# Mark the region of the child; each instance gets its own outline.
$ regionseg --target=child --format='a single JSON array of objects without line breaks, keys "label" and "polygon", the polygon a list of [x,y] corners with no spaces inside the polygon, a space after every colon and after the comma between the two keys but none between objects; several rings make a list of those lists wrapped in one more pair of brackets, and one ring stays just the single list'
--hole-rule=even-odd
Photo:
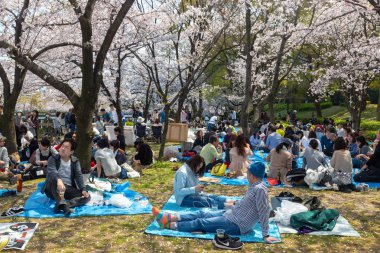
[{"label": "child", "polygon": [[6,137],[0,135],[0,181],[7,181],[11,184],[15,184],[17,179],[9,170],[9,164],[10,160],[8,154],[7,148],[5,146]]},{"label": "child", "polygon": [[99,132],[99,134],[101,137],[104,133],[104,124],[101,120],[101,117],[99,116],[95,117],[97,118],[96,124],[96,128]]},{"label": "child", "polygon": [[[217,229],[224,229],[227,234],[239,235],[251,232],[256,223],[260,222],[261,227],[264,240],[268,243],[274,243],[277,239],[269,236],[269,209],[267,188],[262,182],[265,171],[265,165],[261,162],[254,162],[249,168],[247,176],[250,185],[247,192],[242,200],[236,201],[234,206],[230,209],[226,211],[212,212],[204,212],[202,211],[190,214],[176,214],[162,213],[157,207],[153,207],[152,212],[160,226],[167,229],[177,230],[183,232],[203,231],[209,233],[215,233]],[[223,239],[216,238],[216,244],[220,241],[225,245],[234,244],[228,236]]]}]

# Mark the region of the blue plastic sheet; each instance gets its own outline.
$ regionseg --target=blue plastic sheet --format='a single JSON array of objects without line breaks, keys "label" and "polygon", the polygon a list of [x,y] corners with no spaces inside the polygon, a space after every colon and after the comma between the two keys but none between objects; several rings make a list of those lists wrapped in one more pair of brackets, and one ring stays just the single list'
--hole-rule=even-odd
[{"label": "blue plastic sheet", "polygon": [[[204,177],[211,178],[216,178],[221,180],[216,184],[226,185],[239,186],[245,186],[249,184],[247,179],[243,176],[241,177],[230,179],[229,178],[212,176],[211,175],[210,173],[206,173],[205,172]],[[248,157],[248,159],[252,162],[259,161],[264,162],[269,167],[269,163],[265,161],[265,159],[268,155],[268,153],[264,153],[259,151],[255,151],[253,156]],[[380,181],[379,183],[373,182],[364,182],[364,183],[369,185],[369,188],[380,188]],[[298,168],[302,168],[302,157],[301,157],[297,159]],[[265,177],[263,181],[266,186],[270,186]],[[353,176],[360,171],[358,170],[360,169],[354,169],[353,174]],[[285,185],[281,184],[273,187],[282,187]],[[358,185],[359,183],[353,180],[353,184]],[[325,188],[320,186],[321,190]]]},{"label": "blue plastic sheet", "polygon": [[[179,237],[193,238],[210,240],[214,239],[214,234],[209,233],[201,234],[196,234],[188,232],[181,232],[174,230],[164,229],[160,229],[158,224],[155,220],[145,231],[145,233],[156,235],[164,236]],[[174,194],[163,207],[162,211],[166,212],[177,213],[184,213],[195,212],[200,210],[199,208],[195,208],[181,207],[176,204]],[[252,232],[246,235],[238,235],[242,242],[252,242],[263,243],[262,234],[260,224],[256,224]],[[281,243],[281,236],[276,224],[273,220],[269,225],[269,232],[270,236],[277,238]],[[202,211],[212,211],[212,209],[208,208],[203,208]]]},{"label": "blue plastic sheet", "polygon": [[[104,199],[109,199],[114,194],[122,194],[134,203],[128,208],[120,208],[110,205],[106,206],[87,206],[87,205],[74,208],[75,212],[70,215],[70,217],[89,216],[99,216],[122,215],[130,215],[151,213],[152,206],[144,196],[134,191],[129,189],[129,182],[122,184],[113,184],[112,192],[104,194]],[[24,207],[25,211],[24,213],[17,215],[22,217],[39,218],[54,218],[63,217],[63,213],[55,214],[53,210],[55,204],[54,200],[50,199],[40,192],[44,182],[38,184],[37,190],[32,194],[26,202]],[[135,196],[139,196],[137,201],[135,201]]]},{"label": "blue plastic sheet", "polygon": [[16,190],[0,189],[0,197],[3,197],[11,195],[16,195]]}]

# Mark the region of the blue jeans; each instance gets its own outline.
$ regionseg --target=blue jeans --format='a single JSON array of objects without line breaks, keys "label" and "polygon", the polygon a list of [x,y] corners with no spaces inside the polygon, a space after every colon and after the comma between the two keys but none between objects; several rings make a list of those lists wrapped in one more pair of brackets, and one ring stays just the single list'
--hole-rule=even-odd
[{"label": "blue jeans", "polygon": [[210,209],[213,205],[217,205],[219,209],[224,209],[224,203],[226,202],[226,198],[224,197],[208,194],[199,195],[191,194],[193,195],[189,195],[184,198],[181,204],[182,207],[198,207],[196,208],[210,207]]},{"label": "blue jeans", "polygon": [[362,167],[364,163],[363,164],[363,160],[355,158],[352,158],[353,168],[360,168]]},{"label": "blue jeans", "polygon": [[200,211],[195,213],[189,214],[185,214],[179,215],[180,221],[177,222],[177,230],[183,232],[187,232],[200,231],[208,233],[215,233],[217,229],[224,229],[227,234],[232,235],[241,235],[240,230],[238,226],[234,223],[230,221],[223,216],[224,211],[211,212],[206,212]]},{"label": "blue jeans", "polygon": [[207,130],[209,131],[213,130],[212,129],[215,125],[216,124],[208,123],[207,126]]}]

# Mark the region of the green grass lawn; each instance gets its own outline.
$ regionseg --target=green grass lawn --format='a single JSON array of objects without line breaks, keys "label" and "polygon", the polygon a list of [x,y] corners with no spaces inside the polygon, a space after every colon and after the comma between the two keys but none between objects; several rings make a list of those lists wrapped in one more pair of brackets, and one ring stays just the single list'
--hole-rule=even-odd
[{"label": "green grass lawn", "polygon": [[[39,223],[38,229],[26,248],[26,252],[166,252],[221,252],[213,248],[211,241],[182,238],[161,237],[144,234],[144,230],[153,220],[152,215],[146,214],[145,215],[67,218],[43,219],[5,218],[0,222],[19,222],[26,221]],[[361,234],[362,238],[328,236],[292,235],[282,235],[283,243],[273,245],[249,243],[244,245],[243,252],[379,252],[380,246],[380,191],[374,190],[367,192],[346,194],[329,191],[319,192],[296,188],[288,190],[298,196],[316,196],[320,197],[324,206],[330,208],[336,208],[353,226]],[[143,177],[130,180],[131,188],[148,197],[152,204],[162,207],[173,192],[172,186],[174,173],[171,168],[181,163],[157,162],[153,167],[144,171]],[[42,180],[24,182],[24,192],[21,196],[1,198],[0,203],[1,210],[5,210],[14,205],[23,205],[28,197],[36,189],[36,184]],[[230,186],[212,185],[207,187],[207,192],[230,196],[243,195],[248,187],[240,186]],[[269,188],[269,195],[274,196],[280,193],[283,189]],[[157,154],[158,145],[152,145]],[[0,187],[8,187],[4,183]]]}]

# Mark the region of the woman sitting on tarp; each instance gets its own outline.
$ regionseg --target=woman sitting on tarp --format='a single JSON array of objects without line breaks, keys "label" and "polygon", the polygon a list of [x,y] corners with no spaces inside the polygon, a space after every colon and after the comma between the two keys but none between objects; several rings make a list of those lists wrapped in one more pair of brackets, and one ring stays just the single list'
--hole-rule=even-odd
[{"label": "woman sitting on tarp", "polygon": [[198,130],[196,134],[196,138],[193,144],[192,149],[193,150],[194,150],[198,153],[200,152],[203,147],[204,146],[205,146],[204,138],[203,137],[204,135],[202,130]]},{"label": "woman sitting on tarp", "polygon": [[249,145],[246,141],[244,135],[238,135],[235,142],[235,147],[234,147],[230,150],[231,164],[229,165],[229,169],[231,173],[232,173],[236,176],[243,176],[247,171],[247,169],[249,165],[248,156],[252,156],[253,154],[252,150],[251,150]]},{"label": "woman sitting on tarp", "polygon": [[269,172],[268,175],[268,179],[277,180],[282,181],[286,187],[292,187],[290,183],[286,180],[286,176],[288,172],[292,169],[292,162],[293,156],[291,152],[289,152],[293,144],[291,140],[287,138],[283,138],[280,144],[274,149],[272,149],[266,159],[266,161],[270,162]]},{"label": "woman sitting on tarp", "polygon": [[217,205],[219,209],[223,209],[224,207],[228,205],[225,197],[221,197],[204,193],[203,192],[205,185],[199,183],[198,178],[203,176],[205,169],[205,164],[204,160],[200,155],[196,155],[185,163],[185,164],[178,169],[175,175],[174,186],[174,191],[176,202],[179,206],[190,207],[211,207]]},{"label": "woman sitting on tarp", "polygon": [[113,152],[109,147],[108,139],[102,138],[97,142],[97,146],[98,148],[95,154],[97,177],[106,177],[115,178],[119,177],[121,170],[121,168],[117,163]]},{"label": "woman sitting on tarp", "polygon": [[121,165],[127,162],[127,160],[126,155],[124,151],[120,149],[120,142],[117,140],[112,140],[110,143],[110,148],[113,152],[117,163],[119,165]]},{"label": "woman sitting on tarp", "polygon": [[357,146],[358,144],[359,153],[352,160],[354,169],[355,168],[360,168],[370,159],[369,154],[372,151],[369,145],[364,136],[359,136],[356,138]]},{"label": "woman sitting on tarp", "polygon": [[7,181],[11,184],[15,184],[17,179],[17,177],[9,170],[10,158],[9,159],[7,148],[5,147],[6,137],[0,135],[0,181]]},{"label": "woman sitting on tarp", "polygon": [[355,190],[355,186],[352,183],[352,174],[353,168],[351,156],[350,152],[348,149],[347,143],[343,137],[338,137],[334,142],[334,152],[332,158],[330,162],[334,170],[332,177],[332,182],[338,185],[340,191],[344,192],[349,193],[353,190]]},{"label": "woman sitting on tarp", "polygon": [[354,176],[354,180],[357,182],[380,182],[380,144],[379,146],[377,141],[376,143],[375,150],[374,154],[370,157],[364,166],[362,167],[360,172]]},{"label": "woman sitting on tarp", "polygon": [[315,139],[311,139],[309,143],[309,148],[306,149],[304,153],[303,160],[303,169],[311,169],[315,171],[317,171],[318,167],[322,166],[326,167],[327,165],[323,152],[319,151],[318,148],[319,145],[317,140]]}]

